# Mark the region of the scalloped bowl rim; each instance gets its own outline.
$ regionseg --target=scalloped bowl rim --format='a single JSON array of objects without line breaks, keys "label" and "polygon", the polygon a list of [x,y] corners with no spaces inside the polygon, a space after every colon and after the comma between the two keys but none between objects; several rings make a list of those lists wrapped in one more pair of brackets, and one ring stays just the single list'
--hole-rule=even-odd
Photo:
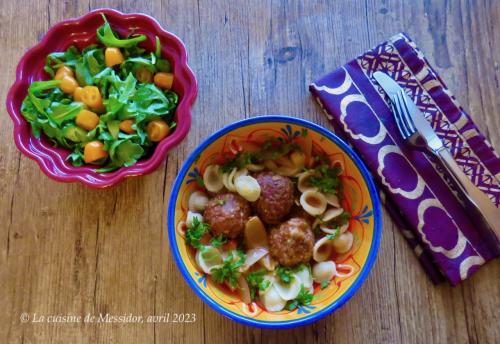
[{"label": "scalloped bowl rim", "polygon": [[[6,107],[14,125],[13,132],[15,144],[22,154],[37,162],[42,172],[52,179],[61,182],[78,182],[92,188],[104,188],[113,186],[127,178],[152,173],[165,160],[167,153],[181,142],[189,132],[191,124],[191,108],[195,101],[198,90],[196,77],[187,62],[187,50],[181,39],[174,34],[162,28],[156,19],[144,13],[125,13],[109,8],[100,8],[91,11],[82,16],[61,21],[51,26],[40,40],[23,54],[16,68],[16,77],[8,92],[6,99]],[[153,34],[167,36],[180,52],[180,60],[175,60],[179,65],[179,71],[186,75],[185,92],[175,111],[178,116],[182,115],[182,119],[173,133],[167,139],[156,146],[152,155],[146,160],[140,161],[140,166],[123,167],[111,173],[98,173],[90,167],[76,167],[64,164],[64,158],[51,147],[45,151],[36,153],[26,147],[21,136],[21,129],[26,121],[20,112],[20,108],[14,106],[15,94],[22,85],[25,64],[29,57],[49,41],[54,34],[68,25],[74,25],[78,27],[95,16],[101,13],[123,20],[139,17],[145,20],[151,26]],[[59,169],[64,169],[64,174],[58,174]],[[31,137],[36,140],[31,132],[30,132]]]},{"label": "scalloped bowl rim", "polygon": [[[367,168],[357,154],[343,141],[333,133],[318,125],[306,120],[293,117],[276,115],[262,115],[255,117],[249,118],[232,123],[215,132],[203,141],[188,157],[180,169],[171,192],[167,214],[167,231],[170,246],[174,259],[184,278],[195,293],[214,310],[239,323],[262,328],[281,329],[296,327],[312,323],[332,313],[344,305],[357,291],[362,285],[372,268],[377,256],[380,244],[382,232],[382,221],[381,204],[375,184]],[[251,319],[223,308],[209,297],[192,279],[184,264],[176,245],[177,241],[175,234],[175,222],[176,200],[184,177],[195,160],[214,141],[236,129],[251,124],[265,122],[275,122],[298,125],[315,131],[332,141],[346,154],[352,159],[355,165],[359,170],[366,184],[373,202],[374,224],[374,233],[368,256],[358,276],[349,289],[336,300],[318,312],[302,318],[289,321],[264,321]]]}]

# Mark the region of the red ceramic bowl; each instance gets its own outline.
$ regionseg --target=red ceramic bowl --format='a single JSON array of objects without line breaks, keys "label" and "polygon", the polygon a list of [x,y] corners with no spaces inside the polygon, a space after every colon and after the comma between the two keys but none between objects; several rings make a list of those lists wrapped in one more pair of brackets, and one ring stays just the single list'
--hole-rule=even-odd
[{"label": "red ceramic bowl", "polygon": [[[147,174],[156,169],[166,156],[167,152],[181,141],[188,133],[191,122],[190,108],[195,100],[197,92],[197,83],[193,73],[187,64],[187,56],[185,47],[179,38],[163,29],[156,20],[144,14],[126,14],[110,9],[97,9],[79,18],[63,21],[51,27],[40,42],[26,52],[17,66],[16,79],[7,96],[6,105],[14,124],[14,139],[18,148],[23,154],[37,162],[44,173],[53,179],[64,182],[78,182],[94,188],[102,188],[114,185],[127,177]],[[154,51],[155,43],[155,35],[159,37],[162,44],[162,56],[168,59],[171,63],[175,77],[173,89],[179,96],[179,102],[175,115],[177,125],[173,133],[157,145],[152,155],[147,159],[141,160],[131,167],[123,167],[111,173],[97,173],[92,166],[73,167],[65,158],[71,153],[66,149],[54,147],[43,135],[38,139],[32,135],[30,125],[22,116],[20,109],[30,83],[34,81],[49,79],[43,70],[46,56],[52,52],[66,50],[71,44],[81,49],[96,42],[95,32],[97,28],[103,24],[101,13],[105,14],[113,29],[121,35],[125,35],[130,32],[147,35],[147,40],[140,45],[150,51]]]}]

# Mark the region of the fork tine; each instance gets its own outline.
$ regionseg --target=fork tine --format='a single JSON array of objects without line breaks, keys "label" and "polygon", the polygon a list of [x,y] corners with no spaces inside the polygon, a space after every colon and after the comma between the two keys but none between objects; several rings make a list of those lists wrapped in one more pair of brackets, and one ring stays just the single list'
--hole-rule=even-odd
[{"label": "fork tine", "polygon": [[411,136],[403,119],[403,110],[400,103],[398,101],[398,97],[396,97],[392,102],[396,123],[404,139],[406,139],[410,136]]},{"label": "fork tine", "polygon": [[408,124],[409,131],[416,132],[416,128],[414,124],[413,119],[411,116],[411,112],[410,112],[407,98],[403,92],[402,90],[400,93],[400,99],[402,99],[403,103],[403,105],[406,111],[405,112]]},{"label": "fork tine", "polygon": [[413,121],[411,120],[410,113],[407,107],[403,105],[402,94],[398,93],[396,97],[396,103],[401,112],[401,114],[402,122],[408,134],[408,137],[414,134],[416,131],[415,127],[413,125]]}]

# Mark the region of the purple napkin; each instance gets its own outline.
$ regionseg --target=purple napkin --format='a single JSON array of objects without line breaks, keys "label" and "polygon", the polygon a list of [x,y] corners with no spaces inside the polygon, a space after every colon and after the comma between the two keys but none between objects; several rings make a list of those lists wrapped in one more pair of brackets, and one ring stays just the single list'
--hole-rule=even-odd
[{"label": "purple napkin", "polygon": [[447,177],[437,163],[422,153],[412,149],[403,142],[395,123],[385,94],[372,77],[374,71],[384,71],[400,84],[415,102],[454,157],[457,163],[476,185],[487,194],[496,206],[500,206],[500,159],[472,121],[416,46],[406,35],[401,33],[372,49],[310,85],[310,89],[334,127],[359,153],[384,192],[385,205],[432,280],[437,283],[444,276],[453,286],[469,277],[481,266],[495,257],[476,231],[473,221],[468,218]]}]

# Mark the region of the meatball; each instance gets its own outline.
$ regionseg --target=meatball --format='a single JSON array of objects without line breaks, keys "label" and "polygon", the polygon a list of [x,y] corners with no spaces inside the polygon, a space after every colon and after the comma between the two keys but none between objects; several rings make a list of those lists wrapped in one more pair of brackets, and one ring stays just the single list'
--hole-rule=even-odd
[{"label": "meatball", "polygon": [[283,223],[277,228],[273,228],[270,233],[269,237],[270,253],[281,265],[289,267],[294,266],[300,263],[307,263],[312,257],[314,242],[314,235],[308,222],[304,218],[294,217]]},{"label": "meatball", "polygon": [[204,219],[211,227],[212,234],[217,235],[223,235],[229,238],[237,238],[244,230],[245,224],[251,213],[251,209],[249,204],[245,199],[238,195],[233,193],[225,193],[223,194],[219,194],[210,199],[204,211]]},{"label": "meatball", "polygon": [[267,224],[274,225],[279,224],[283,218],[289,214],[294,202],[294,189],[292,181],[288,177],[277,174],[273,172],[263,172],[256,175],[255,177],[261,188],[261,193],[259,199],[254,204],[255,210],[262,221]]}]

